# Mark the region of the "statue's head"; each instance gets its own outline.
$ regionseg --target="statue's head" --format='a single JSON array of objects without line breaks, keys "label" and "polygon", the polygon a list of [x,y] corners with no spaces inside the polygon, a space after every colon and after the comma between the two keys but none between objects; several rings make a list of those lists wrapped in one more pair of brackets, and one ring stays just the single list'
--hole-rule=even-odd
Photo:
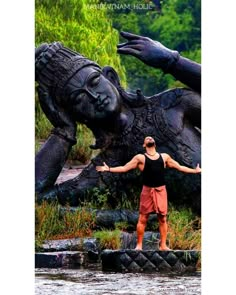
[{"label": "statue's head", "polygon": [[115,85],[107,78],[110,72],[106,69],[102,69],[98,64],[71,50],[62,46],[58,41],[51,44],[43,44],[36,49],[36,53],[35,68],[36,72],[35,77],[37,82],[47,90],[54,103],[58,106],[67,110],[68,113],[72,116],[75,121],[84,123],[102,121],[121,111],[121,101],[119,93]]}]

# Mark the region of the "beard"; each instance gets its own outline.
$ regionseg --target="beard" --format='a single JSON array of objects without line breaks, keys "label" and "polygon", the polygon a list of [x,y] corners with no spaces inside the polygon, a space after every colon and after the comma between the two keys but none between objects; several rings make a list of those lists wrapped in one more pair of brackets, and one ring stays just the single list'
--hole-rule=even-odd
[{"label": "beard", "polygon": [[148,148],[153,147],[155,146],[155,142],[148,142],[146,145]]}]

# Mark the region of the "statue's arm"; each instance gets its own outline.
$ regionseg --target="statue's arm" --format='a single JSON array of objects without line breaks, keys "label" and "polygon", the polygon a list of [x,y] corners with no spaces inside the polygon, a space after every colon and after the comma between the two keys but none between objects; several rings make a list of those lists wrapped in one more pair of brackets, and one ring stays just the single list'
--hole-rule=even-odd
[{"label": "statue's arm", "polygon": [[181,56],[179,56],[178,60],[174,62],[173,63],[168,69],[167,67],[166,73],[168,73],[172,75],[178,80],[185,84],[194,90],[199,93],[201,93],[201,65],[195,62]]},{"label": "statue's arm", "polygon": [[201,66],[195,62],[192,61],[179,55],[178,51],[174,51],[167,48],[160,43],[149,38],[132,34],[127,32],[121,32],[121,36],[122,36],[128,40],[128,42],[118,45],[118,53],[129,55],[132,55],[144,62],[146,64],[153,67],[161,69],[166,73],[173,75],[174,77],[194,90],[200,93],[201,89]]},{"label": "statue's arm", "polygon": [[51,134],[40,150],[37,154],[35,160],[35,187],[36,193],[40,193],[44,191],[53,186],[65,163],[72,146],[72,144],[64,138],[56,134]]},{"label": "statue's arm", "polygon": [[90,201],[93,196],[93,190],[99,189],[104,190],[109,187],[115,189],[117,180],[119,179],[119,174],[107,172],[101,173],[96,170],[96,166],[100,165],[104,162],[106,162],[111,166],[119,166],[124,164],[121,159],[119,155],[122,154],[117,149],[115,154],[113,149],[111,150],[107,149],[92,159],[90,164],[86,167],[83,170],[79,175],[74,178],[53,186],[47,190],[39,194],[38,195],[37,202],[41,202],[44,200],[49,201],[53,201],[58,200],[62,204],[69,204],[72,206],[77,206],[81,204],[81,202]]},{"label": "statue's arm", "polygon": [[37,154],[35,162],[35,178],[36,192],[40,193],[51,187],[55,182],[58,176],[61,171],[70,151],[72,146],[76,143],[76,125],[74,121],[70,118],[66,111],[61,109],[57,106],[54,98],[50,94],[49,90],[41,85],[37,88],[40,104],[42,109],[49,120],[55,128],[51,131],[53,132]]}]

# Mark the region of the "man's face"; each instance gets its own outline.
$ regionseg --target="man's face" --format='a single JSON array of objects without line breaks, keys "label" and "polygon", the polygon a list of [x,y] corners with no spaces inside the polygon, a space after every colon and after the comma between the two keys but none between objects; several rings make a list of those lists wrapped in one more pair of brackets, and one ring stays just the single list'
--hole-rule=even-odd
[{"label": "man's face", "polygon": [[145,138],[144,141],[143,147],[145,148],[146,147],[150,147],[155,146],[155,140],[151,137],[149,136]]},{"label": "man's face", "polygon": [[121,99],[119,94],[115,86],[108,80],[103,76],[100,69],[94,66],[89,66],[82,69],[77,73],[73,76],[67,84],[65,91],[66,95],[69,99],[70,109],[75,119],[80,122],[81,117],[88,121],[96,121],[100,119],[105,119],[121,111]]}]

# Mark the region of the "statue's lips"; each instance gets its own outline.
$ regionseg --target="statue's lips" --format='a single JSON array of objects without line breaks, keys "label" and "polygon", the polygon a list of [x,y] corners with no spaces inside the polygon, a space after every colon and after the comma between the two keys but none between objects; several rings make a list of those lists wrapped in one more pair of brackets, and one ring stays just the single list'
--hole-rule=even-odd
[{"label": "statue's lips", "polygon": [[104,109],[107,104],[109,104],[109,99],[110,98],[106,97],[98,104],[97,104],[96,108],[100,111]]}]

